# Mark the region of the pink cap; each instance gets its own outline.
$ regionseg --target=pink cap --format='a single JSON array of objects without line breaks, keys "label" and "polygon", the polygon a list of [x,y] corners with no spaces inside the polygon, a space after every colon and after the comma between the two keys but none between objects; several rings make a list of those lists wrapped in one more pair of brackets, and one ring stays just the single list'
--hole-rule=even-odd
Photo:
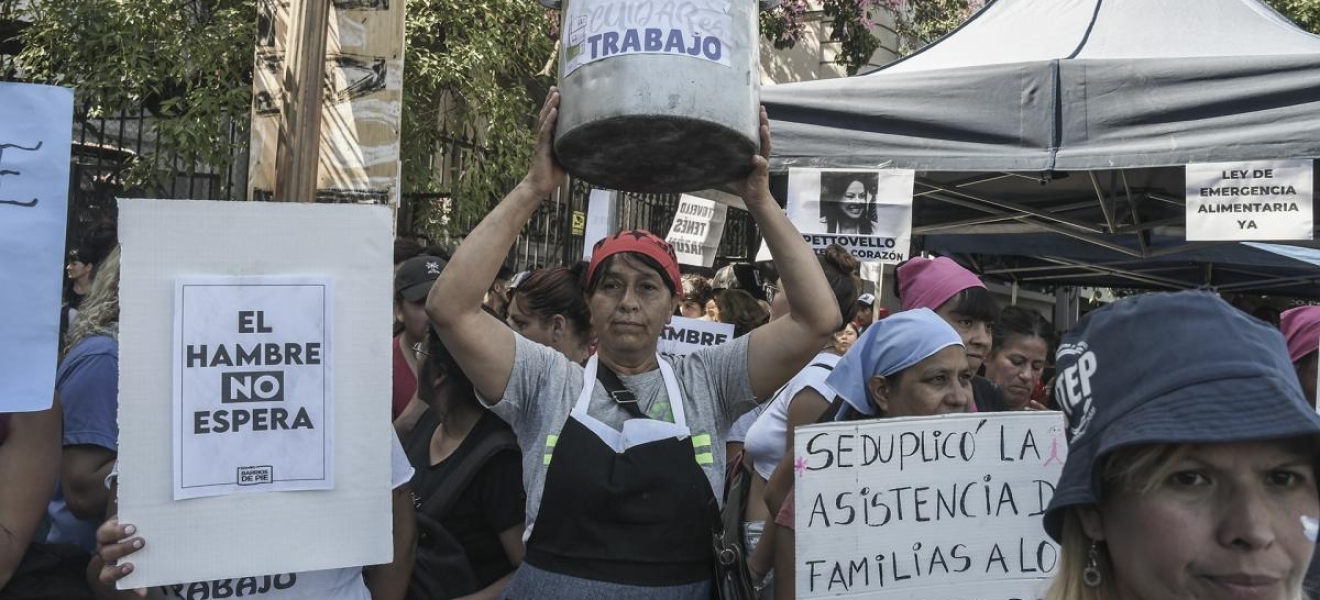
[{"label": "pink cap", "polygon": [[916,257],[901,265],[897,270],[897,278],[902,311],[917,308],[929,308],[935,311],[950,298],[963,290],[975,287],[984,288],[985,286],[977,276],[947,257],[939,257],[932,259]]},{"label": "pink cap", "polygon": [[1290,360],[1294,363],[1320,348],[1320,306],[1302,306],[1284,311],[1280,316],[1280,327],[1287,343]]}]

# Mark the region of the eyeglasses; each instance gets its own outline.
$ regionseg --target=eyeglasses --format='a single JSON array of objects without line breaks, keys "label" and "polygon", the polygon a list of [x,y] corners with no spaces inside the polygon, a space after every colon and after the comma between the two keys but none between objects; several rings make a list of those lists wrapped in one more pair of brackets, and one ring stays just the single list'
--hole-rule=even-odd
[{"label": "eyeglasses", "polygon": [[428,357],[432,355],[432,354],[424,350],[424,342],[418,342],[414,344],[413,343],[412,348],[415,354]]}]

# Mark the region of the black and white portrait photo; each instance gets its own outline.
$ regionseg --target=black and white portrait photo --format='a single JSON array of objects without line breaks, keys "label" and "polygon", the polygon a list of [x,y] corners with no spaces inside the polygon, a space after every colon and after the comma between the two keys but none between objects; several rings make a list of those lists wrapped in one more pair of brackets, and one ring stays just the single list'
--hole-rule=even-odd
[{"label": "black and white portrait photo", "polygon": [[877,227],[878,212],[876,206],[876,198],[878,183],[878,174],[873,171],[825,171],[820,174],[820,190],[819,205],[820,221],[825,224],[827,234],[873,235]]}]

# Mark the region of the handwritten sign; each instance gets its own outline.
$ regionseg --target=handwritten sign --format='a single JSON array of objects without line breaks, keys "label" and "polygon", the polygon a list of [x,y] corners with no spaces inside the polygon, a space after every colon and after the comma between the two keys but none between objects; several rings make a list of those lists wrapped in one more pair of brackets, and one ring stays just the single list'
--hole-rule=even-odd
[{"label": "handwritten sign", "polygon": [[734,339],[734,324],[705,321],[678,316],[674,316],[661,334],[658,345],[658,352],[664,356],[673,357],[686,356],[702,348],[721,345]]},{"label": "handwritten sign", "polygon": [[562,76],[566,77],[584,65],[615,56],[643,54],[663,54],[689,57],[729,66],[733,40],[733,22],[728,2],[719,0],[685,0],[657,3],[650,0],[572,0],[566,4],[564,23],[566,35],[562,53]]},{"label": "handwritten sign", "polygon": [[68,193],[73,105],[73,90],[60,87],[0,82],[0,282],[0,329],[5,339],[0,345],[0,412],[21,412],[43,410],[51,406],[59,344],[59,327]]},{"label": "handwritten sign", "polygon": [[864,171],[829,169],[789,169],[787,214],[805,240],[819,255],[831,244],[841,245],[860,261],[887,264],[898,264],[909,258],[911,231],[914,172],[910,170],[889,169]]},{"label": "handwritten sign", "polygon": [[679,264],[707,267],[713,266],[721,239],[727,216],[727,206],[717,202],[682,194],[672,225],[665,239],[673,246]]},{"label": "handwritten sign", "polygon": [[331,337],[333,281],[324,277],[185,277],[176,282],[174,375],[178,384],[174,405],[175,499],[271,491],[321,490],[334,488],[332,361]]},{"label": "handwritten sign", "polygon": [[1186,165],[1186,240],[1195,241],[1313,240],[1313,168],[1311,160],[1275,160],[1237,163],[1215,163]]},{"label": "handwritten sign", "polygon": [[1000,600],[1036,598],[1059,565],[1059,550],[1040,523],[1067,455],[1063,416],[1057,412],[952,415],[832,423],[798,428],[795,438],[797,598],[867,597],[879,599]]}]

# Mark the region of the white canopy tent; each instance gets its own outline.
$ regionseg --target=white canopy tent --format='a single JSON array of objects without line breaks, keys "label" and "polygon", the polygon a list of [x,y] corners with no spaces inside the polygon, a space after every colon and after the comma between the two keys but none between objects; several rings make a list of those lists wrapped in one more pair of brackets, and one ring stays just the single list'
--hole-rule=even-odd
[{"label": "white canopy tent", "polygon": [[[867,74],[848,78],[768,86],[761,91],[772,121],[772,167],[903,168],[918,170],[913,233],[924,234],[925,250],[963,253],[998,274],[1020,280],[1093,285],[1099,273],[1085,267],[1098,257],[1064,254],[1065,248],[1106,250],[1106,285],[1149,268],[1171,269],[1174,262],[1201,262],[1187,251],[1215,246],[1222,261],[1226,244],[1185,243],[1183,239],[1184,164],[1320,156],[1320,37],[1303,31],[1257,0],[992,0],[963,26],[917,53]],[[1219,285],[1222,269],[1190,268],[1188,277],[1130,277],[1132,285],[1172,288]],[[1016,253],[1011,235],[1038,234],[1086,244],[1049,244],[1046,236],[1030,252]],[[1297,283],[1316,285],[1320,272],[1314,265],[1298,260]],[[1041,249],[1061,248],[1043,265]]]}]

